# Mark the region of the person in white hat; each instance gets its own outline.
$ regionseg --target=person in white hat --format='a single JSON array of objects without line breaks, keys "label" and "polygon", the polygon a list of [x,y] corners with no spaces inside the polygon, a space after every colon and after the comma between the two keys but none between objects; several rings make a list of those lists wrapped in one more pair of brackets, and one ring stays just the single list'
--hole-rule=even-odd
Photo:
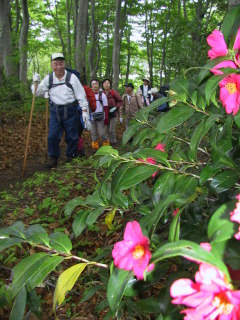
[{"label": "person in white hat", "polygon": [[[158,88],[155,87],[148,91],[148,92],[151,96],[151,103],[156,100],[165,96],[159,92]],[[157,108],[158,112],[165,112],[169,110],[168,104],[166,103],[162,103],[164,104],[160,104]]]},{"label": "person in white hat", "polygon": [[137,92],[141,93],[142,99],[144,106],[148,106],[150,103],[150,96],[148,92],[150,89],[151,91],[151,83],[149,78],[145,77],[143,78],[142,79],[143,83],[141,86],[140,84],[139,91]]},{"label": "person in white hat", "polygon": [[[78,104],[82,109],[82,116],[84,123],[87,123],[89,119],[88,112],[88,103],[86,97],[85,91],[76,75],[70,72],[65,70],[65,59],[62,53],[53,53],[51,56],[51,65],[53,72],[47,76],[40,82],[40,74],[34,74],[33,78],[33,82],[41,83],[37,86],[36,95],[44,97],[45,93],[49,92],[50,108],[50,115],[48,141],[48,150],[49,160],[47,164],[47,168],[52,168],[57,166],[60,153],[60,143],[63,131],[65,131],[65,137],[67,145],[66,155],[68,161],[77,156],[78,142],[78,111],[77,113]],[[32,85],[32,92],[34,92],[35,85]]]}]

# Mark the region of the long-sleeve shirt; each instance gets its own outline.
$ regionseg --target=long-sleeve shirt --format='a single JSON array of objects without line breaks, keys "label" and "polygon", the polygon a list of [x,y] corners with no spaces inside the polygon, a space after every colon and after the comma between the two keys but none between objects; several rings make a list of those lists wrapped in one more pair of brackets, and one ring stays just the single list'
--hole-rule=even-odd
[{"label": "long-sleeve shirt", "polygon": [[125,110],[126,115],[126,119],[131,120],[129,119],[134,119],[138,110],[142,108],[143,108],[143,103],[141,98],[140,95],[139,95],[134,92],[132,92],[131,96],[124,94],[122,97],[123,103],[119,110],[120,116],[120,118],[123,118],[123,114]]},{"label": "long-sleeve shirt", "polygon": [[[37,87],[36,96],[40,97],[44,97],[45,93],[49,91],[49,97],[55,104],[60,105],[70,104],[76,100],[78,100],[79,105],[82,107],[87,107],[88,105],[85,92],[83,87],[78,79],[75,74],[72,74],[69,83],[73,86],[73,90],[66,85],[62,85],[54,86],[49,90],[49,75],[46,76]],[[59,84],[61,83],[65,83],[66,79],[67,72],[66,70],[64,76],[60,80],[56,77],[53,71],[53,85]],[[34,85],[32,85],[32,92],[34,92]]]}]

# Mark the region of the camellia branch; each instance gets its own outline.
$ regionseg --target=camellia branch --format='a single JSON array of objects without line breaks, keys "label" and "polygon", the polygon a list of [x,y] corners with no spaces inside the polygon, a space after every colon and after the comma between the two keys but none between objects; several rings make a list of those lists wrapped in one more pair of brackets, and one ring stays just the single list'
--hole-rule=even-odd
[{"label": "camellia branch", "polygon": [[108,268],[108,265],[92,261],[90,261],[86,259],[73,255],[65,253],[59,252],[53,249],[51,249],[42,245],[34,244],[34,248],[35,247],[48,252],[51,253],[56,254],[63,257],[67,259],[72,259],[83,262],[88,264],[95,265],[99,267],[106,268]]}]

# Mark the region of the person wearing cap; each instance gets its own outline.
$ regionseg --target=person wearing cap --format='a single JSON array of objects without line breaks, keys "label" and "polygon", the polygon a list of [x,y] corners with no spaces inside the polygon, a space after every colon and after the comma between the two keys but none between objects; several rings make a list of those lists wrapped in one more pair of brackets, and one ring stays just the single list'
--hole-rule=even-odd
[{"label": "person wearing cap", "polygon": [[[148,92],[151,96],[151,103],[156,100],[160,98],[166,97],[164,95],[160,93],[156,87],[155,87],[148,91]],[[157,108],[158,112],[165,112],[169,110],[168,104],[166,103],[162,103],[164,104],[160,104]]]},{"label": "person wearing cap", "polygon": [[143,83],[139,88],[139,92],[142,96],[142,98],[144,106],[148,106],[150,103],[151,96],[150,96],[148,92],[149,92],[150,89],[151,91],[151,83],[149,78],[145,77],[146,78],[142,78]]},{"label": "person wearing cap", "polygon": [[133,83],[128,83],[126,84],[125,85],[125,92],[122,97],[123,103],[120,107],[119,112],[119,118],[121,125],[123,122],[123,116],[125,112],[126,127],[127,129],[130,120],[135,118],[136,114],[139,109],[143,108],[143,103],[140,95],[134,92],[134,87]]},{"label": "person wearing cap", "polygon": [[[65,59],[62,53],[53,53],[51,56],[51,67],[53,72],[46,76],[40,83],[40,74],[33,74],[33,82],[38,84],[36,92],[36,96],[44,96],[47,91],[49,93],[50,109],[49,134],[48,135],[48,150],[49,160],[47,164],[47,168],[52,168],[57,166],[60,153],[60,143],[63,131],[65,131],[65,138],[67,145],[66,155],[68,161],[77,156],[78,142],[78,104],[82,109],[82,115],[84,123],[87,123],[89,119],[88,112],[88,104],[85,92],[79,80],[76,75],[65,70]],[[32,85],[32,92],[34,92],[35,85]]]}]

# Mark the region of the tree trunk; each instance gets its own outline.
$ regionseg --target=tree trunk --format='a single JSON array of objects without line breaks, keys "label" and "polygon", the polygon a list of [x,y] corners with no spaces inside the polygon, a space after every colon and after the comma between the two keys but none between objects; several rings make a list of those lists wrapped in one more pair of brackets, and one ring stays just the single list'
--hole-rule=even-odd
[{"label": "tree trunk", "polygon": [[131,44],[130,37],[131,33],[129,29],[128,28],[127,35],[127,63],[126,78],[126,83],[128,83],[129,76],[130,72],[130,68],[131,54]]},{"label": "tree trunk", "polygon": [[76,65],[77,70],[80,72],[80,76],[81,80],[83,83],[87,83],[86,62],[86,46],[87,42],[88,26],[88,10],[89,0],[79,0],[78,14],[77,17],[76,39],[75,57]]},{"label": "tree trunk", "polygon": [[29,16],[28,9],[27,0],[21,0],[22,8],[22,23],[20,32],[19,43],[20,63],[19,76],[19,80],[25,84],[27,84],[27,64],[28,46],[27,37],[28,39],[29,21]]},{"label": "tree trunk", "polygon": [[66,59],[67,57],[66,63],[67,61],[67,66],[71,68],[72,67],[71,54],[71,31],[70,22],[71,18],[72,4],[72,0],[71,0],[69,4],[69,0],[66,0],[67,12],[67,55]]},{"label": "tree trunk", "polygon": [[97,32],[95,17],[95,0],[91,0],[91,44],[89,52],[89,57],[88,55],[90,74],[90,79],[92,79],[96,77],[96,67],[95,69],[96,64],[97,54],[96,50]]},{"label": "tree trunk", "polygon": [[61,42],[62,52],[65,58],[66,56],[66,48],[62,35],[61,29],[59,24],[58,13],[58,7],[57,2],[55,8],[56,8],[55,23],[57,28],[60,41]]},{"label": "tree trunk", "polygon": [[4,63],[4,40],[5,42],[4,35],[5,37],[4,32],[6,20],[6,16],[7,4],[8,1],[4,0],[0,0],[0,87],[3,81]]},{"label": "tree trunk", "polygon": [[114,39],[113,52],[112,59],[113,79],[113,89],[117,90],[118,88],[119,77],[120,71],[119,63],[120,51],[120,45],[121,41],[120,36],[120,31],[121,11],[121,6],[122,0],[116,0],[116,14],[114,32]]},{"label": "tree trunk", "polygon": [[18,78],[17,66],[16,63],[13,58],[11,35],[11,9],[10,2],[9,0],[5,0],[1,2],[6,4],[4,5],[5,13],[5,17],[4,22],[2,28],[2,41],[1,41],[3,45],[3,56],[4,66],[5,72],[7,77],[14,77]]},{"label": "tree trunk", "polygon": [[240,0],[229,0],[228,3],[228,8],[229,10],[240,4]]}]

